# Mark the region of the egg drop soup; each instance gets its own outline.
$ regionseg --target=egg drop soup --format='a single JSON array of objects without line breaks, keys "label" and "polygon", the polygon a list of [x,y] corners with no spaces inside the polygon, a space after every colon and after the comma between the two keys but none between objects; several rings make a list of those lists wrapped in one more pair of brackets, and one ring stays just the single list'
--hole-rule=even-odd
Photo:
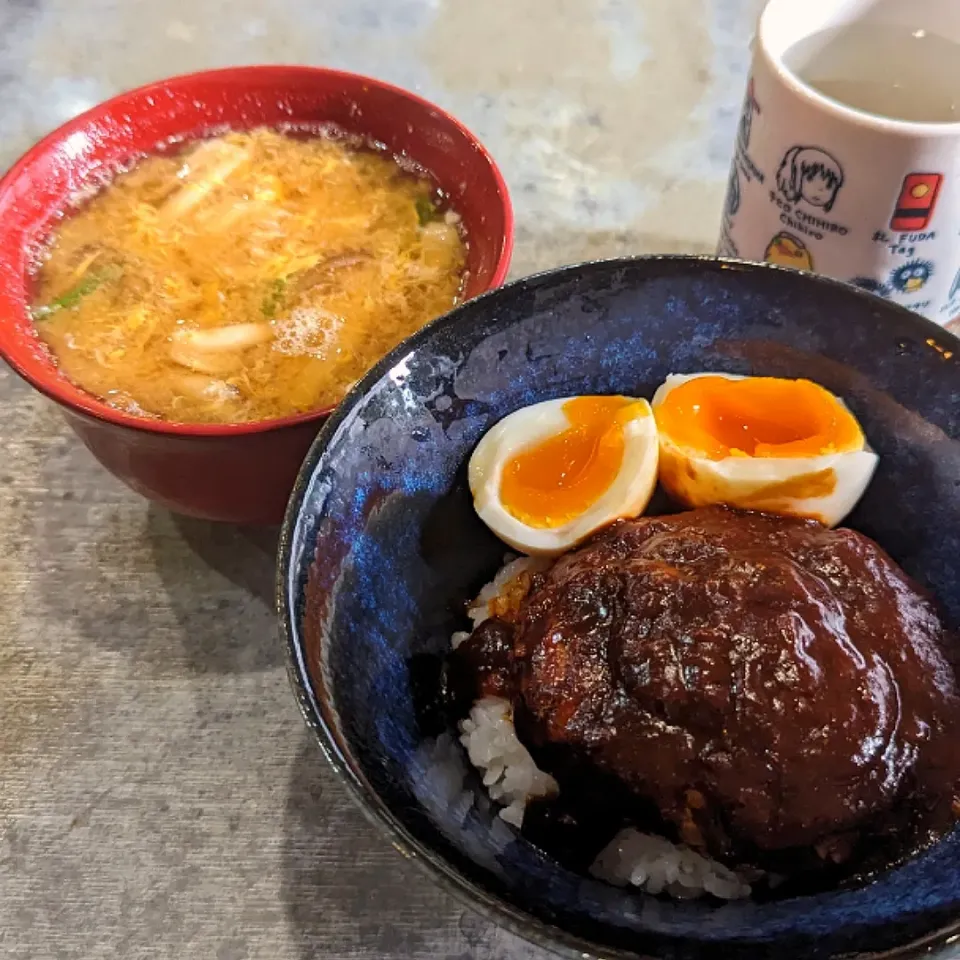
[{"label": "egg drop soup", "polygon": [[284,417],[334,404],[375,361],[413,331],[458,303],[464,280],[466,245],[458,220],[428,177],[379,149],[332,131],[258,131],[233,132],[143,159],[66,215],[37,261],[32,311],[36,328],[69,380],[122,411],[179,422],[231,423]]}]

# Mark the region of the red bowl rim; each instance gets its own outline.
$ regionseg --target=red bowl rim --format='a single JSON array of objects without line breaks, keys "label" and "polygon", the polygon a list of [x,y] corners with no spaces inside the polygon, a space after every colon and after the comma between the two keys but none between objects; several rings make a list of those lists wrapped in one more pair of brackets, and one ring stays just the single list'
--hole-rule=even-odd
[{"label": "red bowl rim", "polygon": [[[307,77],[320,75],[368,84],[399,95],[437,114],[453,126],[486,162],[494,179],[502,206],[504,229],[500,254],[487,290],[495,289],[503,283],[509,270],[514,241],[514,214],[506,181],[490,153],[479,139],[453,115],[417,94],[388,82],[361,74],[319,66],[291,64],[257,64],[190,72],[161,79],[127,90],[99,103],[51,131],[23,154],[0,179],[0,194],[8,190],[24,171],[56,145],[81,128],[104,109],[118,105],[129,98],[186,86],[195,80],[244,75],[253,77],[271,72],[300,74]],[[308,412],[280,418],[227,424],[185,423],[150,419],[125,413],[84,392],[80,398],[69,396],[56,379],[45,380],[27,373],[0,341],[0,356],[24,379],[39,391],[67,408],[106,422],[137,430],[183,437],[223,437],[259,433],[322,420],[338,405],[333,404]]]}]

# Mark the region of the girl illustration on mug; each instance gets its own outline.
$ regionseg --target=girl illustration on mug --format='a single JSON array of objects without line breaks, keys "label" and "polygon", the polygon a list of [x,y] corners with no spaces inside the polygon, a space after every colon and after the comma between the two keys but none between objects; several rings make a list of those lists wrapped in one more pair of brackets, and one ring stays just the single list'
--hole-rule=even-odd
[{"label": "girl illustration on mug", "polygon": [[816,147],[792,146],[784,156],[777,174],[777,186],[785,198],[794,204],[802,199],[813,206],[820,207],[827,213],[833,208],[837,195],[844,181],[843,171],[839,163],[827,152]]}]

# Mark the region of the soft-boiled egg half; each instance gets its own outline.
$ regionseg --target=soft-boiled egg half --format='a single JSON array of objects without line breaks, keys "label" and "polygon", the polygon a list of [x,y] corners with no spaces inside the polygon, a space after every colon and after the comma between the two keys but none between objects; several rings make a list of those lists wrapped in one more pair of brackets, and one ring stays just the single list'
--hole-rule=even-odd
[{"label": "soft-boiled egg half", "polygon": [[690,508],[720,502],[736,507],[813,518],[834,527],[852,510],[871,480],[878,458],[868,447],[859,423],[839,398],[812,381],[704,373],[670,376],[656,392],[652,404],[660,439],[660,483],[673,499]]},{"label": "soft-boiled egg half", "polygon": [[646,508],[656,484],[658,463],[657,429],[648,401],[622,396],[580,396],[543,402],[517,410],[496,424],[481,440],[469,460],[469,483],[478,516],[505,542],[528,555],[556,555],[586,539],[593,532],[619,518],[636,517]]}]

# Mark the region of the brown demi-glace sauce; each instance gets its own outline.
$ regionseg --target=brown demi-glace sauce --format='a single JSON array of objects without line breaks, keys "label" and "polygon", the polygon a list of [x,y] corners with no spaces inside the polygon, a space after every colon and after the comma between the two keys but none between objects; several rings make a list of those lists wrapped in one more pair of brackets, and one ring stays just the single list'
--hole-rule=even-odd
[{"label": "brown demi-glace sauce", "polygon": [[539,762],[559,778],[562,793],[553,810],[528,809],[524,831],[562,843],[585,830],[592,848],[619,827],[618,818],[651,817],[676,838],[728,864],[773,871],[846,875],[887,864],[948,829],[956,814],[960,769],[960,694],[948,653],[949,637],[930,600],[873,541],[849,529],[830,530],[812,521],[711,507],[680,514],[617,523],[537,577],[517,607],[485,622],[455,654],[450,665],[451,684],[467,699],[489,694],[513,701],[517,731]]}]

